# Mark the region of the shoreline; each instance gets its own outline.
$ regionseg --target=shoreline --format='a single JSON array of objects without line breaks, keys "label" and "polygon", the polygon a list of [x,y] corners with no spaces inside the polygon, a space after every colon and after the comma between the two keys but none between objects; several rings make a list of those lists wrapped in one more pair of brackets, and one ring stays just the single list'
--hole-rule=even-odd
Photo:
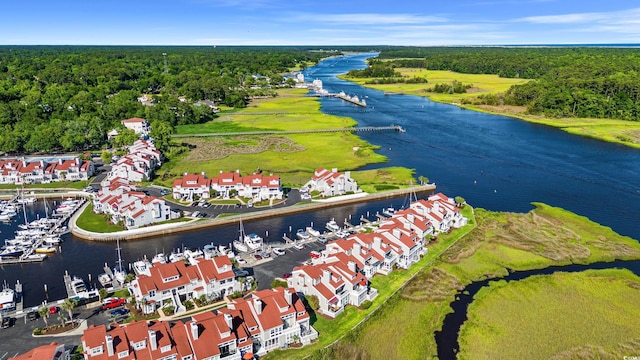
[{"label": "shoreline", "polygon": [[302,205],[294,205],[285,208],[269,209],[252,213],[235,215],[212,219],[199,219],[192,222],[186,222],[156,225],[141,228],[110,233],[97,233],[84,230],[76,226],[76,221],[88,203],[78,210],[69,221],[68,227],[73,235],[84,240],[107,242],[122,240],[137,240],[151,237],[190,231],[238,223],[241,218],[246,221],[276,217],[328,208],[350,204],[365,202],[406,195],[415,192],[427,192],[436,190],[435,184],[428,184],[415,187],[365,195],[355,197],[347,195],[342,197],[341,199],[318,201]]},{"label": "shoreline", "polygon": [[[613,138],[609,138],[605,136],[600,136],[579,131],[570,131],[579,127],[579,125],[567,124],[555,124],[553,118],[534,119],[527,116],[506,112],[501,112],[480,108],[472,104],[463,104],[456,102],[443,100],[443,99],[436,100],[427,93],[405,92],[400,92],[393,90],[379,88],[370,84],[361,83],[342,74],[337,76],[340,79],[345,80],[357,85],[368,88],[398,95],[413,95],[427,98],[433,102],[456,106],[462,109],[495,115],[508,117],[514,119],[530,123],[547,126],[561,130],[570,134],[593,139],[605,142],[618,144],[635,149],[640,149],[640,143],[626,142]],[[629,124],[622,123],[618,126],[631,125],[637,124],[629,120]],[[598,120],[617,120],[622,122],[623,120],[603,118]]]}]

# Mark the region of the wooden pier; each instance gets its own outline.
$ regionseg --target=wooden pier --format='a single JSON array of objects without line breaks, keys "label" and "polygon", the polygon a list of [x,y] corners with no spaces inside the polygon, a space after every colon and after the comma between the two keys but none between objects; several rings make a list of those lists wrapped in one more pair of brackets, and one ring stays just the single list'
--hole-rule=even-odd
[{"label": "wooden pier", "polygon": [[360,133],[358,132],[398,132],[403,133],[407,131],[399,125],[390,125],[388,126],[369,126],[361,127],[339,128],[318,129],[308,130],[295,130],[273,131],[261,131],[239,132],[213,133],[189,134],[174,134],[170,136],[173,138],[205,137],[230,136],[268,135],[304,134],[321,133],[348,132]]}]

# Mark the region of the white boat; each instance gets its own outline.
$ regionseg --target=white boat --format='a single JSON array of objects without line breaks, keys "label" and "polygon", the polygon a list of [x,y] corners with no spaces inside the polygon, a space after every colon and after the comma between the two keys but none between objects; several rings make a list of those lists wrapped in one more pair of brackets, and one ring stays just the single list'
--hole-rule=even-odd
[{"label": "white boat", "polygon": [[61,239],[60,237],[56,235],[50,234],[51,235],[46,235],[43,240],[45,244],[52,245],[58,245],[61,243]]},{"label": "white boat", "polygon": [[337,222],[333,219],[326,223],[326,229],[332,232],[338,231],[342,228],[336,223]]},{"label": "white boat", "polygon": [[230,258],[234,258],[235,256],[234,252],[231,250],[230,246],[228,247],[223,245],[219,245],[218,248],[218,253],[223,256],[225,255],[229,257]]},{"label": "white boat", "polygon": [[89,290],[86,285],[83,279],[75,276],[71,279],[70,285],[71,291],[70,298],[81,299],[87,299],[99,296],[98,290]]},{"label": "white boat", "polygon": [[204,252],[201,250],[196,248],[194,249],[185,249],[183,252],[186,259],[193,265],[197,264],[197,259],[205,258],[204,257]]},{"label": "white boat", "polygon": [[179,252],[172,252],[169,256],[169,261],[172,262],[184,261],[185,259],[185,257],[183,253]]},{"label": "white boat", "polygon": [[0,257],[18,257],[24,253],[24,249],[22,247],[18,246],[5,246],[1,252],[0,253]]},{"label": "white boat", "polygon": [[15,299],[15,291],[12,289],[5,283],[3,287],[2,291],[0,291],[0,311],[4,312],[7,311],[11,311],[15,310],[16,306]]},{"label": "white boat", "polygon": [[157,264],[155,263],[161,264],[165,264],[167,259],[164,253],[157,253],[152,259],[152,264]]},{"label": "white boat", "polygon": [[388,208],[383,209],[382,214],[387,217],[392,217],[396,210],[392,207],[388,207]]},{"label": "white boat", "polygon": [[309,226],[307,227],[306,228],[306,233],[314,237],[317,237],[321,235],[321,233],[317,230],[310,226]]},{"label": "white boat", "polygon": [[147,261],[149,260],[143,259],[145,260],[139,260],[132,263],[132,267],[135,274],[138,275],[143,275],[151,276],[150,271],[151,264]]},{"label": "white boat", "polygon": [[310,238],[310,236],[306,231],[302,229],[298,229],[296,233],[296,235],[299,239],[304,241],[305,240],[309,240]]},{"label": "white boat", "polygon": [[257,250],[261,248],[263,244],[263,238],[258,235],[254,233],[247,235],[245,235],[244,227],[240,218],[240,232],[238,240],[235,240],[233,243],[234,248],[238,251],[245,252]]},{"label": "white boat", "polygon": [[101,285],[101,286],[105,288],[113,286],[112,285],[112,278],[106,273],[102,273],[98,275],[98,281]]}]

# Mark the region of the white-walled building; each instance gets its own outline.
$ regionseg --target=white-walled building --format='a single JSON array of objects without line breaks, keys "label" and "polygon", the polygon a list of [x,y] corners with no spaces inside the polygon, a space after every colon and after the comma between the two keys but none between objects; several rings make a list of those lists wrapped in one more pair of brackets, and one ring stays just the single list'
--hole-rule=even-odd
[{"label": "white-walled building", "polygon": [[358,187],[356,182],[350,176],[349,170],[343,173],[339,172],[334,167],[331,171],[321,168],[315,171],[313,177],[300,189],[310,192],[318,191],[322,196],[327,197],[339,195],[343,195],[349,193],[356,193],[361,191]]},{"label": "white-walled building", "polygon": [[185,174],[184,177],[174,180],[173,187],[173,198],[178,199],[185,198],[191,202],[196,197],[200,198],[221,197],[226,199],[230,198],[234,194],[240,197],[249,198],[256,202],[272,199],[283,199],[283,194],[279,176],[271,174],[267,176],[260,174],[255,174],[242,176],[239,171],[233,172],[226,172],[220,171],[217,177],[209,179],[204,173],[198,174]]},{"label": "white-walled building", "polygon": [[147,136],[149,134],[150,128],[149,124],[146,119],[138,118],[130,118],[121,121],[121,124],[126,128],[132,130],[137,134],[139,134],[143,136]]},{"label": "white-walled building", "polygon": [[43,159],[30,161],[14,159],[4,159],[0,160],[0,184],[29,184],[46,183],[62,181],[75,181],[88,180],[95,172],[95,167],[93,162],[74,157],[65,159]]}]

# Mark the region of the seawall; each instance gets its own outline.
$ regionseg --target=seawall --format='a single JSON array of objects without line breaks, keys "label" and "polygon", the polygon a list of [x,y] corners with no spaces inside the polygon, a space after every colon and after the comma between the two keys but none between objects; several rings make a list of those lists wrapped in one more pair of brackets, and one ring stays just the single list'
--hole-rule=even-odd
[{"label": "seawall", "polygon": [[70,220],[69,225],[70,230],[73,235],[84,240],[97,241],[135,240],[158,236],[202,229],[238,223],[241,217],[243,221],[262,219],[312,211],[339,206],[407,195],[413,192],[418,193],[434,191],[436,188],[435,184],[428,184],[409,188],[382,192],[359,197],[338,199],[334,201],[315,202],[274,209],[266,209],[262,211],[234,215],[213,219],[201,219],[190,222],[174,223],[150,226],[137,229],[108,233],[97,233],[84,230],[76,226],[75,221],[82,212],[84,207],[77,211]]}]

